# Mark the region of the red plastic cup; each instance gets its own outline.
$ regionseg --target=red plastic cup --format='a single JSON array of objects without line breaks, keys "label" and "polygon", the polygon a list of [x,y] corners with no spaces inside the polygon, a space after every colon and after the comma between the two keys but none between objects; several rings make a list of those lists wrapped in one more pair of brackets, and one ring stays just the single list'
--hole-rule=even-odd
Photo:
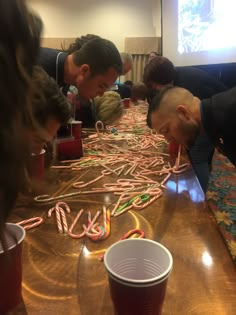
[{"label": "red plastic cup", "polygon": [[59,159],[74,159],[79,158],[83,156],[83,150],[82,141],[81,139],[67,138],[57,139],[57,154]]},{"label": "red plastic cup", "polygon": [[173,141],[169,143],[169,154],[172,156],[176,156],[178,155],[179,145],[179,144]]},{"label": "red plastic cup", "polygon": [[39,154],[32,153],[31,156],[31,167],[30,171],[31,177],[38,180],[42,180],[44,173],[44,159],[45,151],[43,148]]},{"label": "red plastic cup", "polygon": [[122,100],[124,108],[129,108],[130,106],[130,98],[126,98],[122,99]]},{"label": "red plastic cup", "polygon": [[72,121],[71,123],[70,121],[72,132],[72,136],[76,139],[81,139],[82,125],[82,121]]},{"label": "red plastic cup", "polygon": [[21,302],[22,298],[22,293],[21,295],[22,287],[22,249],[23,241],[25,237],[25,230],[20,226],[16,224],[10,223],[6,223],[6,229],[4,232],[6,239],[7,246],[7,250],[5,253],[0,242],[0,274],[1,272],[0,281],[0,314],[4,314],[8,312]]},{"label": "red plastic cup", "polygon": [[146,315],[148,314],[157,315],[161,314],[165,296],[168,278],[172,270],[173,260],[171,255],[167,248],[160,244],[154,241],[146,239],[140,239],[129,239],[120,241],[112,245],[106,252],[104,256],[104,262],[108,277],[111,297],[113,302],[114,310],[116,315]]}]

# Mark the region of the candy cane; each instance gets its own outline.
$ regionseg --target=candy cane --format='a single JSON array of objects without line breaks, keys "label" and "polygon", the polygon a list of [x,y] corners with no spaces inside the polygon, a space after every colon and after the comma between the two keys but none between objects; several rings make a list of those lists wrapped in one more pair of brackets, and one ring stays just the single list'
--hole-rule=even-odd
[{"label": "candy cane", "polygon": [[53,208],[49,209],[48,213],[48,217],[51,217],[53,211],[55,211],[56,215],[56,219],[58,231],[59,233],[63,233],[63,229],[61,220],[60,211],[60,210],[55,208],[54,206]]},{"label": "candy cane", "polygon": [[156,195],[148,201],[146,203],[139,205],[137,203],[136,204],[134,200],[133,204],[133,208],[139,210],[143,209],[152,203],[162,195],[162,192],[160,192],[160,193]]},{"label": "candy cane", "polygon": [[[98,223],[94,223],[91,227],[87,232],[86,234],[91,240],[96,241],[102,237],[105,233],[105,231],[103,227],[98,225],[100,224]],[[88,211],[88,224],[90,225],[92,221],[91,213],[92,212]]]},{"label": "candy cane", "polygon": [[95,241],[99,240],[103,240],[107,238],[109,236],[110,232],[110,210],[103,206],[103,226],[99,226],[98,229],[99,232],[99,229],[103,231],[102,235],[93,237],[91,239]]},{"label": "candy cane", "polygon": [[85,210],[81,209],[76,216],[70,227],[68,231],[68,235],[72,238],[81,238],[85,235],[85,231],[83,230],[84,231],[79,234],[75,234],[74,235],[73,230],[75,226],[79,220],[81,216],[84,211]]},{"label": "candy cane", "polygon": [[111,213],[112,217],[114,215],[120,204],[122,199],[123,199],[124,195],[124,193],[122,193],[120,197],[119,196],[118,200],[115,205]]},{"label": "candy cane", "polygon": [[100,133],[99,128],[100,127],[103,131],[104,129],[104,123],[102,121],[98,121],[95,123],[95,127],[98,137]]},{"label": "candy cane", "polygon": [[176,158],[175,167],[176,171],[178,171],[180,163],[181,148],[181,146],[179,143],[178,151],[177,160]]},{"label": "candy cane", "polygon": [[[18,224],[22,226],[26,230],[28,230],[40,225],[44,222],[44,219],[41,217],[35,217],[21,221],[15,224]],[[31,222],[32,224],[27,224]],[[35,222],[33,223],[32,222]]]},{"label": "candy cane", "polygon": [[123,240],[128,238],[135,234],[139,234],[139,237],[137,238],[144,238],[145,236],[145,235],[144,231],[143,231],[139,229],[134,229],[129,231],[121,237],[120,240]]},{"label": "candy cane", "polygon": [[65,212],[61,206],[64,206],[67,212],[70,213],[70,209],[68,205],[64,202],[58,202],[53,208],[49,209],[48,213],[48,217],[51,217],[53,211],[57,212],[56,213],[56,217],[57,225],[59,233],[67,233],[68,231],[68,226],[66,217]]},{"label": "candy cane", "polygon": [[162,188],[166,188],[165,187],[164,185],[171,175],[171,173],[167,173],[167,175],[161,183],[162,184],[160,184]]},{"label": "candy cane", "polygon": [[65,211],[61,208],[59,208],[60,213],[62,221],[63,229],[64,233],[67,234],[68,232],[68,227]]},{"label": "candy cane", "polygon": [[[93,236],[94,234],[93,232],[93,234],[89,232],[93,226],[95,222],[99,216],[100,215],[100,211],[97,211],[97,212],[94,217],[88,225],[88,226],[87,228],[85,224],[83,224],[83,227],[86,235],[89,237]],[[89,213],[88,211],[88,218],[90,214]]]},{"label": "candy cane", "polygon": [[104,220],[105,234],[102,239],[106,239],[110,234],[111,228],[110,215],[110,211],[108,208],[107,210],[105,206],[103,209],[104,215]]},{"label": "candy cane", "polygon": [[116,212],[112,215],[115,217],[116,217],[124,213],[125,212],[126,212],[132,209],[133,207],[132,203],[130,206],[128,206],[120,211],[118,212]]},{"label": "candy cane", "polygon": [[88,186],[89,185],[98,181],[105,176],[103,174],[94,179],[86,183],[85,183],[82,181],[77,182],[73,183],[72,187],[75,188],[83,188]]}]

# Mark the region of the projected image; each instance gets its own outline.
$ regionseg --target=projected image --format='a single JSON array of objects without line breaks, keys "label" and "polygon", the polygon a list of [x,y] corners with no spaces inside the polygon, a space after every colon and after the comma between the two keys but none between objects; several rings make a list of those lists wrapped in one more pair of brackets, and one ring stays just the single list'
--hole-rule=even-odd
[{"label": "projected image", "polygon": [[180,54],[220,49],[225,48],[236,47],[236,37],[235,33],[236,21],[235,16],[236,4],[236,0],[179,0],[178,7],[178,50]]}]

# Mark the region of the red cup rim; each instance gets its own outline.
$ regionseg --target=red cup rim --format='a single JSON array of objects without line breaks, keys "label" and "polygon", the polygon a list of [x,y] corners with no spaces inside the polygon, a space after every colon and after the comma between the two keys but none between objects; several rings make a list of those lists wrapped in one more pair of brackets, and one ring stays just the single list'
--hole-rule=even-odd
[{"label": "red cup rim", "polygon": [[45,154],[45,149],[43,149],[39,152],[41,153],[31,153],[32,156],[39,156]]},{"label": "red cup rim", "polygon": [[73,125],[74,124],[82,124],[82,121],[76,121],[74,120],[69,123],[71,124]]}]

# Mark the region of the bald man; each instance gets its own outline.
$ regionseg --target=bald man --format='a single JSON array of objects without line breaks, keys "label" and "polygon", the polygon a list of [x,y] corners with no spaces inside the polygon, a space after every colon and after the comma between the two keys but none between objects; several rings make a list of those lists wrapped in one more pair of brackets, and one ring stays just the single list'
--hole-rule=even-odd
[{"label": "bald man", "polygon": [[[162,55],[151,60],[145,67],[143,79],[144,79],[145,84],[151,88],[157,90],[148,97],[149,102],[152,97],[157,94],[160,89],[167,85],[172,85],[184,88],[190,91],[194,95],[200,99],[205,99],[222,92],[226,91],[226,87],[218,80],[204,71],[193,67],[175,67],[173,63],[167,58]],[[207,142],[207,137],[199,136],[195,146],[191,147],[191,150],[188,151],[189,158],[203,190],[206,191],[207,189],[210,172],[212,158],[214,153],[214,147],[209,140]],[[147,118],[148,125],[150,125],[150,114],[151,108],[149,107]]]},{"label": "bald man", "polygon": [[236,120],[236,87],[224,92],[215,95],[207,99],[201,101],[186,89],[172,86],[167,86],[161,90],[160,94],[153,99],[153,106],[151,114],[151,121],[152,127],[169,141],[173,140],[189,148],[195,144],[198,138],[204,135],[208,136],[210,140],[219,151],[228,157],[231,162],[236,166],[236,142],[235,138]]}]

